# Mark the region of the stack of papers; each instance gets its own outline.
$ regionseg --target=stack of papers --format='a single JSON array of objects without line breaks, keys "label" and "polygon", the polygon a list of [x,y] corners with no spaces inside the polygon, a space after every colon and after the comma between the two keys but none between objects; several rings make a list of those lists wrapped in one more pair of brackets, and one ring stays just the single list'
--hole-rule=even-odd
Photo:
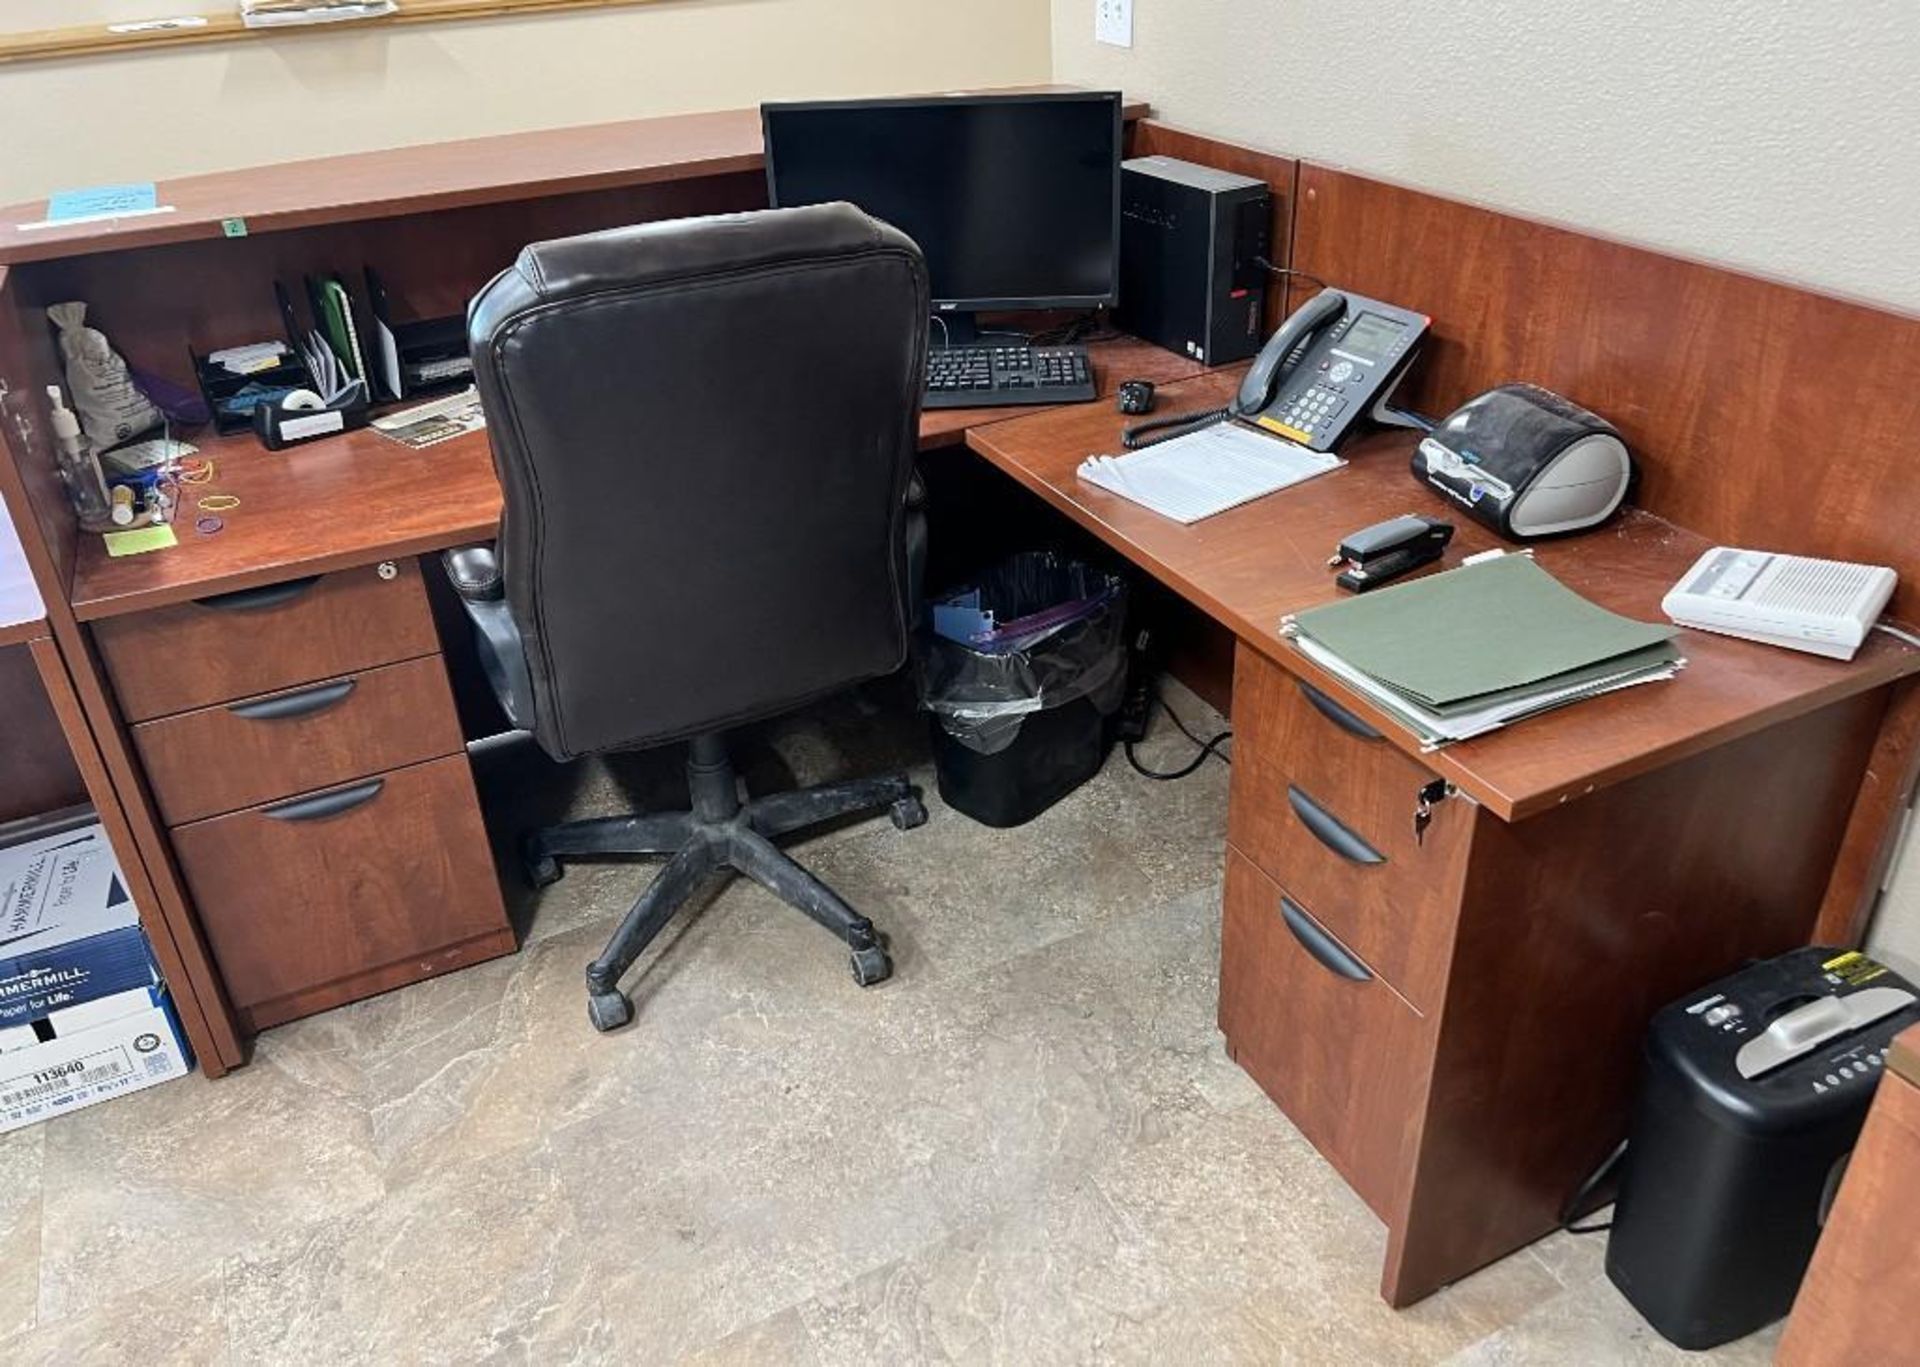
[{"label": "stack of papers", "polygon": [[300,350],[301,357],[314,383],[314,389],[328,410],[349,407],[365,398],[367,388],[364,379],[352,375],[319,330],[310,332]]},{"label": "stack of papers", "polygon": [[1297,614],[1283,621],[1281,631],[1308,656],[1416,733],[1428,747],[1484,734],[1516,720],[1617,689],[1673,677],[1686,662],[1672,642],[1677,627],[1644,623],[1604,610],[1568,589],[1525,555],[1506,555]]},{"label": "stack of papers", "polygon": [[372,426],[383,435],[408,447],[421,449],[485,427],[485,414],[476,388],[470,387],[460,393],[403,410],[373,420]]},{"label": "stack of papers", "polygon": [[382,17],[394,13],[397,8],[395,0],[242,0],[242,17],[244,26],[250,28],[305,25]]},{"label": "stack of papers", "polygon": [[286,344],[278,341],[264,341],[215,351],[208,354],[207,361],[235,375],[247,375],[277,368],[290,351]]},{"label": "stack of papers", "polygon": [[1187,525],[1339,467],[1344,461],[1232,422],[1225,421],[1123,456],[1095,456],[1082,463],[1077,472],[1082,479]]}]

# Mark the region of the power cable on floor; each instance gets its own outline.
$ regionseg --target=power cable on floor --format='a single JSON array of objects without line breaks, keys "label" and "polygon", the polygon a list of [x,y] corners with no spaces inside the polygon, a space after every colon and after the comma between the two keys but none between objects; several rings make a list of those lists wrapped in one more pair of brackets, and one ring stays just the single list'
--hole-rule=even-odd
[{"label": "power cable on floor", "polygon": [[1623,1139],[1582,1182],[1564,1206],[1560,1214],[1561,1227],[1568,1233],[1579,1235],[1601,1233],[1611,1229],[1612,1220],[1593,1223],[1579,1223],[1577,1214],[1598,1188],[1619,1166],[1627,1151],[1628,1143]]},{"label": "power cable on floor", "polygon": [[1201,748],[1188,764],[1175,770],[1161,771],[1150,768],[1137,757],[1135,742],[1126,742],[1123,748],[1129,765],[1143,776],[1156,781],[1170,781],[1185,778],[1198,771],[1210,756],[1230,766],[1230,756],[1220,752],[1219,747],[1233,738],[1231,729],[1222,732],[1208,740],[1202,740],[1161,697],[1156,696],[1154,702],[1170,719],[1181,734]]}]

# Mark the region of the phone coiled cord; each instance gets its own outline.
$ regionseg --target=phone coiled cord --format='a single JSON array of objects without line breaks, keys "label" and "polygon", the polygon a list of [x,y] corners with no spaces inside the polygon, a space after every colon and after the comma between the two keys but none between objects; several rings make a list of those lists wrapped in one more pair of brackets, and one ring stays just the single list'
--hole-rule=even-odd
[{"label": "phone coiled cord", "polygon": [[1168,416],[1154,419],[1125,428],[1121,438],[1123,447],[1128,450],[1136,450],[1229,418],[1235,414],[1234,408],[1229,406],[1203,412]]}]

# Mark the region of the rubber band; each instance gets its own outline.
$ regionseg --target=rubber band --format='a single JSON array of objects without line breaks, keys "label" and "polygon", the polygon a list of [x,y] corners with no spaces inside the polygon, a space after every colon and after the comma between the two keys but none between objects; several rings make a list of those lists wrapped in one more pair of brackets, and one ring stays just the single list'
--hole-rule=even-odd
[{"label": "rubber band", "polygon": [[225,494],[211,494],[198,499],[197,506],[201,512],[214,513],[232,511],[240,506],[240,499],[236,496]]},{"label": "rubber band", "polygon": [[214,462],[209,458],[187,457],[180,460],[175,478],[180,484],[198,485],[211,482],[215,473]]},{"label": "rubber band", "polygon": [[197,533],[204,536],[210,536],[222,531],[225,522],[217,516],[206,515],[198,518],[195,525]]}]

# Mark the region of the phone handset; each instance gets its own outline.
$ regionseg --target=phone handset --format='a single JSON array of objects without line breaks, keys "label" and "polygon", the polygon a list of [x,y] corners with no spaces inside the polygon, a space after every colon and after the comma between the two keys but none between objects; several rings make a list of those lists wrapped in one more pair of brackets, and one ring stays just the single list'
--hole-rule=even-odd
[{"label": "phone handset", "polygon": [[1340,290],[1325,288],[1293,312],[1263,347],[1242,383],[1233,403],[1223,408],[1198,413],[1169,416],[1130,427],[1123,432],[1122,443],[1127,450],[1137,449],[1212,423],[1257,413],[1269,406],[1284,375],[1287,358],[1299,348],[1313,332],[1342,315],[1348,302]]}]

